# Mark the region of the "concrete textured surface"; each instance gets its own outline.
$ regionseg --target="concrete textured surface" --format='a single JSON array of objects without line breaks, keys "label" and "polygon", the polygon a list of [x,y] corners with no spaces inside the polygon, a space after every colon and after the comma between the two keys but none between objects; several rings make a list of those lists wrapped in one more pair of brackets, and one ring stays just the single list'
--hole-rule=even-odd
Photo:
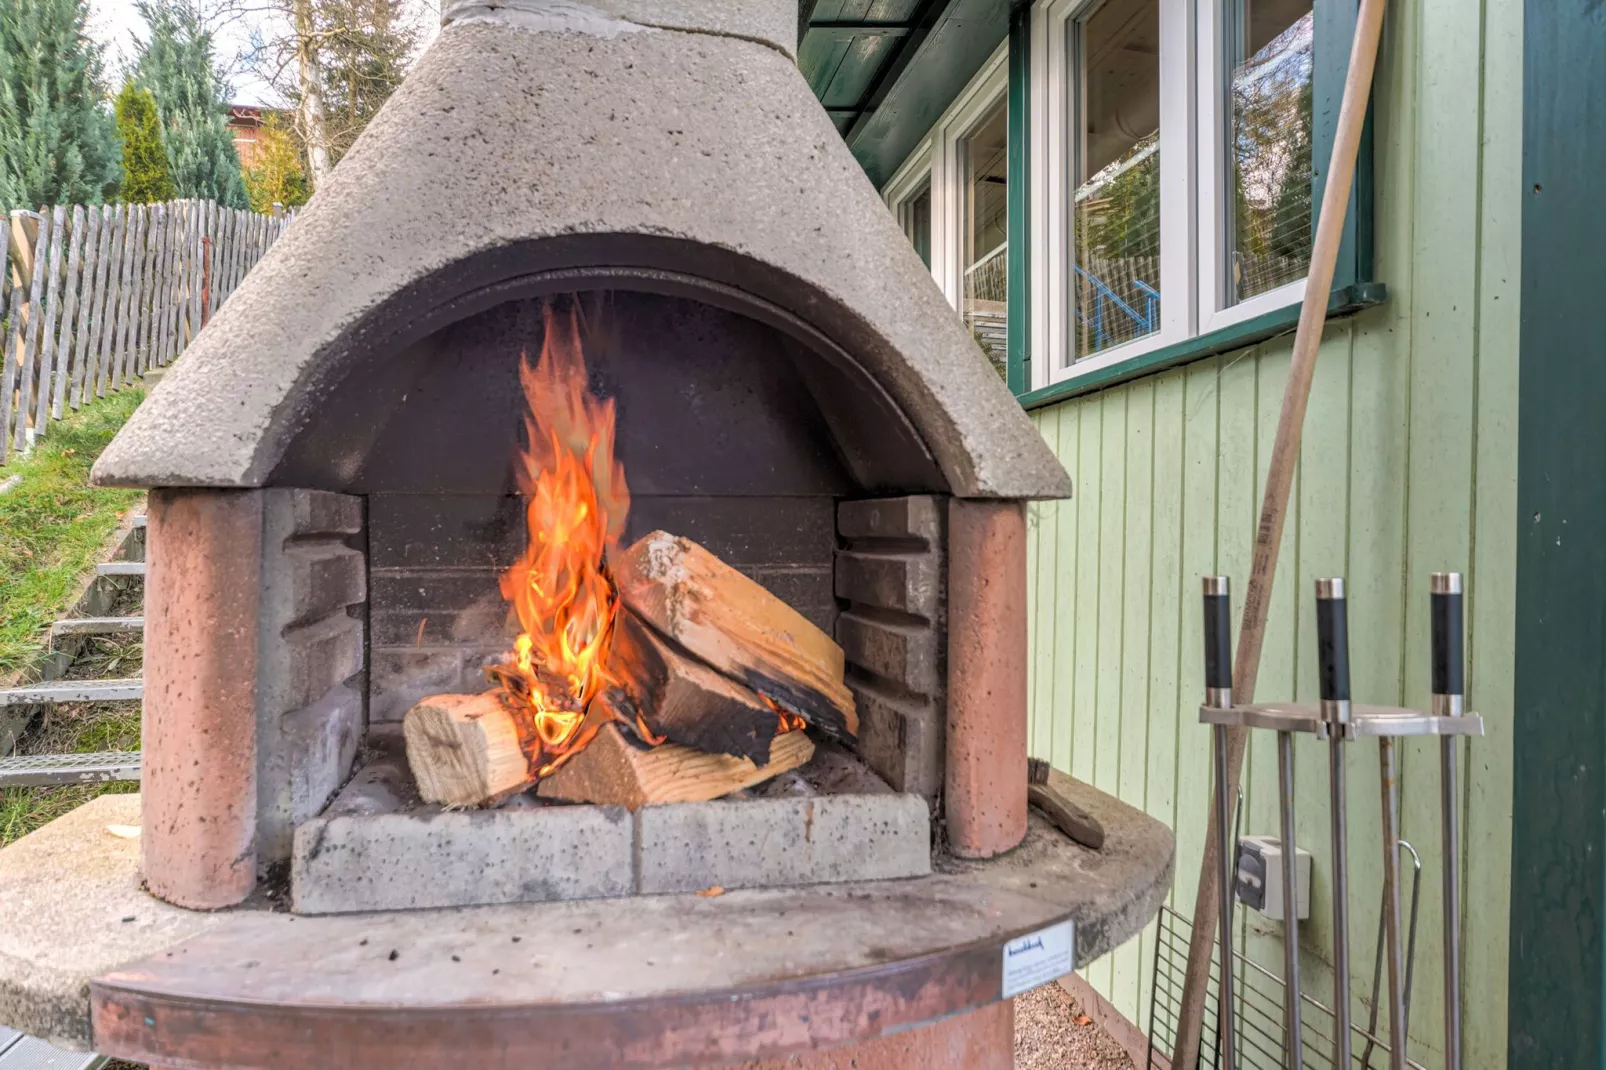
[{"label": "concrete textured surface", "polygon": [[115,835],[108,826],[139,827],[142,821],[140,795],[102,795],[0,851],[0,1023],[79,1051],[90,1045],[88,978],[157,952],[223,921],[226,915],[185,910],[168,905],[142,890],[138,862],[141,839]]},{"label": "concrete textured surface", "polygon": [[[734,307],[771,309],[779,321],[802,320],[862,367],[909,419],[936,460],[951,493],[967,498],[1064,498],[1071,492],[1070,479],[990,365],[836,132],[791,59],[772,47],[735,37],[662,30],[608,35],[533,32],[479,18],[446,26],[326,183],[97,461],[93,475],[102,486],[263,486],[299,432],[317,420],[325,389],[368,355],[386,353],[465,314],[454,302],[491,285],[592,266],[688,275],[717,288]],[[688,2],[668,9],[712,11],[718,4]]]},{"label": "concrete textured surface", "polygon": [[1021,504],[951,501],[949,512],[948,667],[945,784],[945,810],[950,850],[963,857],[988,857],[1014,848],[1026,831],[1027,812],[1027,620],[1026,517]]},{"label": "concrete textured surface", "polygon": [[594,25],[609,17],[650,28],[683,30],[742,38],[769,45],[792,58],[797,44],[798,14],[793,0],[744,0],[740,4],[724,0],[588,0],[584,3],[568,0],[450,0],[442,6],[442,25],[490,14],[504,19],[515,13],[564,21],[571,25]]},{"label": "concrete textured surface", "polygon": [[212,910],[243,901],[256,885],[257,735],[254,712],[259,658],[259,578],[256,566],[262,546],[264,492],[173,488],[151,494],[148,503],[148,559],[142,735],[144,808],[152,827],[141,839],[143,866],[151,893],[179,906]]},{"label": "concrete textured surface", "polygon": [[705,802],[646,807],[638,812],[639,890],[646,895],[691,892],[715,886],[727,889],[772,887],[923,876],[930,872],[930,816],[924,800],[911,795],[879,794]]},{"label": "concrete textured surface", "polygon": [[633,887],[633,831],[629,813],[620,807],[556,807],[532,810],[444,812],[380,815],[313,820],[297,828],[292,864],[293,909],[302,914],[327,914],[552,901],[630,895]]}]

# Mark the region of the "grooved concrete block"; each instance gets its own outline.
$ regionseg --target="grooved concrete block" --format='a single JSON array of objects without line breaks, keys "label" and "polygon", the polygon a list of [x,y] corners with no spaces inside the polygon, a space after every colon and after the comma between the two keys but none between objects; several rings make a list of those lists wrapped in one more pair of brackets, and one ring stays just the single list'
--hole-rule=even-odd
[{"label": "grooved concrete block", "polygon": [[941,580],[936,555],[929,552],[909,553],[875,553],[856,551],[840,551],[837,556],[835,590],[836,596],[859,604],[911,614],[930,620],[936,620]]},{"label": "grooved concrete block", "polygon": [[861,759],[896,790],[916,794],[934,802],[942,790],[945,746],[943,717],[940,709],[924,699],[887,696],[850,681],[860,721],[857,751]]},{"label": "grooved concrete block", "polygon": [[324,491],[295,488],[267,491],[269,495],[284,495],[289,499],[290,519],[289,535],[347,535],[362,531],[364,517],[363,500],[359,497]]},{"label": "grooved concrete block", "polygon": [[292,589],[285,593],[291,599],[297,613],[291,624],[299,624],[330,616],[347,607],[365,602],[367,597],[365,556],[359,551],[337,543],[286,544],[283,551],[288,569],[287,581]]},{"label": "grooved concrete block", "polygon": [[284,706],[294,710],[318,700],[331,688],[362,672],[364,650],[362,621],[342,613],[289,630],[283,635],[288,655],[288,676],[276,684],[285,697]]},{"label": "grooved concrete block", "polygon": [[717,885],[729,889],[926,876],[930,871],[930,824],[926,801],[912,795],[839,795],[823,797],[689,803],[646,807],[638,812],[639,891],[644,894],[685,893]]},{"label": "grooved concrete block", "polygon": [[364,670],[365,625],[360,616],[351,616],[350,607],[363,605],[367,597],[365,554],[343,544],[343,539],[362,530],[365,515],[362,498],[299,488],[275,488],[263,492],[262,541],[260,555],[259,666],[254,688],[258,742],[258,859],[263,865],[289,858],[295,823],[317,812],[349,773],[364,722],[364,686],[343,686]]},{"label": "grooved concrete block", "polygon": [[925,495],[895,498],[840,502],[838,509],[838,533],[846,539],[901,539],[916,538],[934,545],[940,540],[942,529],[942,500],[935,496]]},{"label": "grooved concrete block", "polygon": [[363,701],[360,692],[338,684],[316,703],[286,715],[283,720],[282,731],[287,753],[293,757],[282,779],[282,812],[289,822],[297,824],[318,814],[347,778],[363,734]]},{"label": "grooved concrete block", "polygon": [[632,890],[632,823],[628,812],[619,807],[555,807],[538,809],[399,814],[313,819],[296,829],[292,862],[293,908],[300,914],[324,914],[566,900],[630,895]]},{"label": "grooved concrete block", "polygon": [[876,675],[892,681],[911,691],[926,695],[934,694],[938,688],[938,640],[931,625],[869,619],[861,613],[849,611],[838,616],[836,638],[849,662]]}]

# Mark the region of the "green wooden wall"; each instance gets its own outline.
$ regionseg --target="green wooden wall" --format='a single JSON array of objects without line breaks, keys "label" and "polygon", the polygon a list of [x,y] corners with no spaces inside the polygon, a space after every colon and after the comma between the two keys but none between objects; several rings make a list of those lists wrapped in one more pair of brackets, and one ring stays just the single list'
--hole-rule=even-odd
[{"label": "green wooden wall", "polygon": [[[1391,6],[1375,97],[1378,278],[1389,286],[1389,303],[1328,327],[1317,368],[1256,697],[1315,699],[1313,579],[1342,574],[1348,581],[1356,700],[1426,707],[1428,700],[1427,574],[1450,569],[1467,573],[1470,701],[1489,726],[1464,763],[1466,1066],[1504,1065],[1510,834],[1521,144],[1522,7],[1518,0],[1404,0]],[[1210,774],[1208,732],[1196,723],[1202,688],[1199,576],[1227,573],[1241,597],[1292,341],[1287,337],[1034,411],[1032,417],[1075,479],[1076,500],[1034,507],[1031,530],[1031,751],[1156,815],[1178,831],[1174,906],[1190,914],[1204,836]],[[1441,1044],[1439,806],[1436,743],[1407,743],[1402,762],[1403,832],[1424,858],[1418,977],[1411,1008],[1412,1056],[1433,1067]],[[1352,918],[1357,1020],[1364,1022],[1381,885],[1376,745],[1350,747]],[[1330,1003],[1330,901],[1325,744],[1298,740],[1299,841],[1316,856],[1312,922],[1303,932],[1306,991]],[[1087,978],[1132,1021],[1148,1029],[1153,930],[1086,969]],[[1248,754],[1243,831],[1276,835],[1276,741],[1257,733]],[[1281,955],[1273,928],[1251,914],[1245,947],[1256,960],[1276,969]]]}]

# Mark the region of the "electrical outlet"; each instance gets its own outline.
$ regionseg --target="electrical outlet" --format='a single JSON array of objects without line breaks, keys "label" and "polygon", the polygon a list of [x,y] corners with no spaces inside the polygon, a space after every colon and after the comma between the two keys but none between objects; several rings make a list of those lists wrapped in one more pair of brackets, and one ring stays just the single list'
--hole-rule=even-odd
[{"label": "electrical outlet", "polygon": [[[1264,836],[1245,836],[1238,841],[1235,887],[1235,895],[1238,901],[1276,920],[1283,920],[1285,915],[1281,844],[1277,838]],[[1308,919],[1310,911],[1311,854],[1296,847],[1295,872],[1297,881],[1296,916],[1299,920]]]}]

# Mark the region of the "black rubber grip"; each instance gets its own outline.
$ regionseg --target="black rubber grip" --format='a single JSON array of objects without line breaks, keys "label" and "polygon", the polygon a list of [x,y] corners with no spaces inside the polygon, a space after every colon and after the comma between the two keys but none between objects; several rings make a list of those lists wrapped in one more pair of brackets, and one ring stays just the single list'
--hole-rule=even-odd
[{"label": "black rubber grip", "polygon": [[1206,688],[1227,689],[1232,687],[1232,658],[1231,651],[1230,594],[1204,594],[1205,684]]},{"label": "black rubber grip", "polygon": [[1430,620],[1431,624],[1431,667],[1432,693],[1442,695],[1465,695],[1463,596],[1460,592],[1431,594]]},{"label": "black rubber grip", "polygon": [[1316,601],[1318,656],[1319,697],[1325,701],[1348,701],[1350,697],[1350,672],[1347,627],[1347,603],[1343,597],[1331,598],[1318,597]]}]

